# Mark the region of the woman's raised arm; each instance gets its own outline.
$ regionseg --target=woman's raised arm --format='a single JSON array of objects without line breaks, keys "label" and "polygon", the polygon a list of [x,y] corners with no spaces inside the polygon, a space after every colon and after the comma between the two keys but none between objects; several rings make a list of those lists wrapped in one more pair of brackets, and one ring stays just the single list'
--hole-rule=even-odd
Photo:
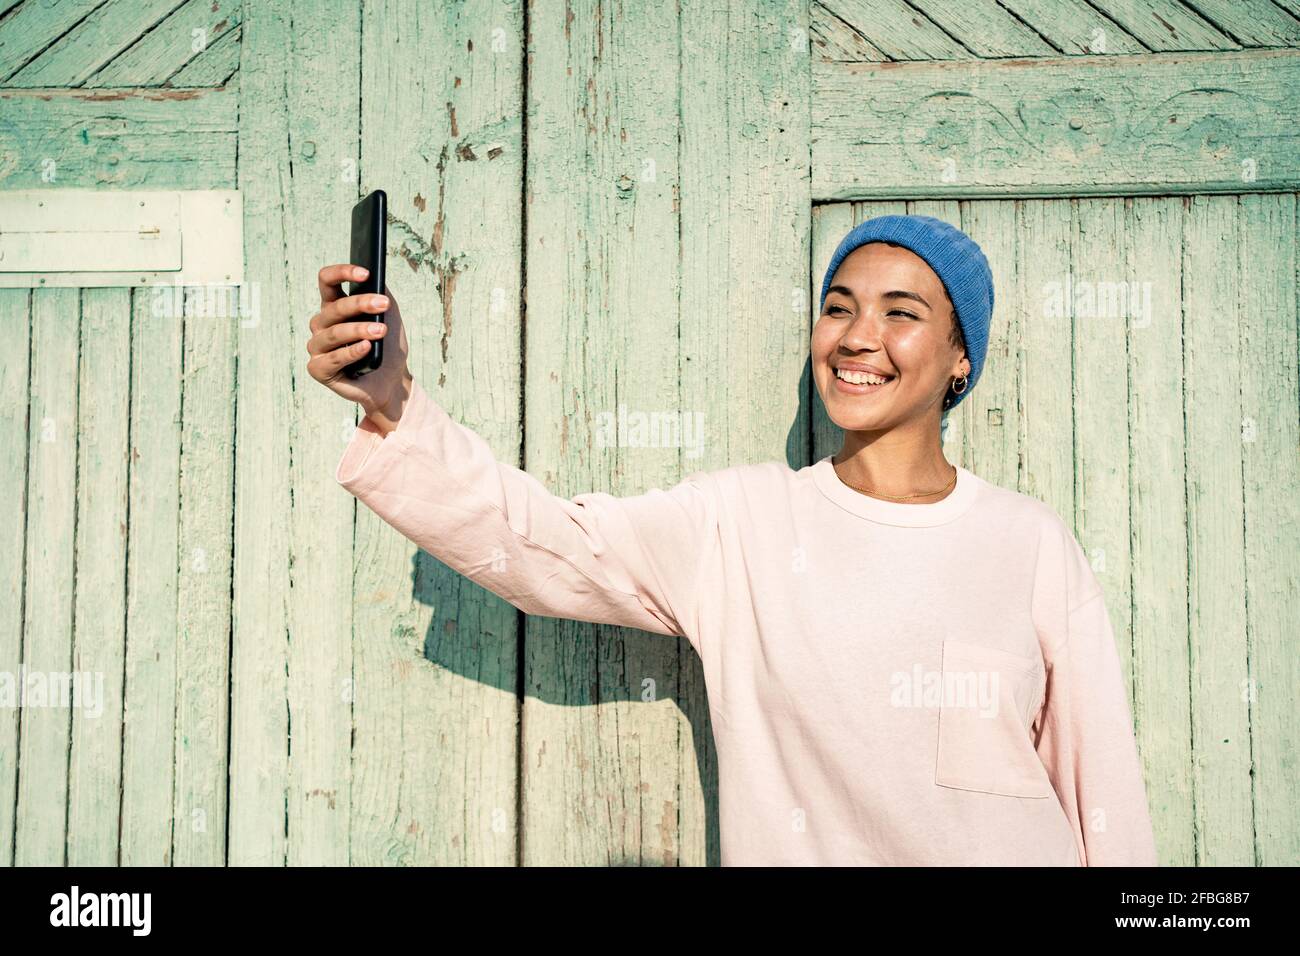
[{"label": "woman's raised arm", "polygon": [[[553,494],[532,475],[496,459],[485,439],[452,419],[405,370],[404,334],[399,349],[387,349],[384,357],[402,356],[393,381],[366,392],[367,415],[345,449],[334,478],[392,527],[445,564],[529,614],[638,628],[658,634],[686,636],[698,652],[697,613],[704,553],[716,539],[717,509],[709,476],[698,471],[667,490],[655,489],[628,498],[593,491],[566,498]],[[330,342],[316,340],[330,328],[350,324],[325,312],[335,301],[322,294],[322,313],[313,319],[315,378],[354,401],[378,371],[355,381],[330,379],[330,374],[365,353],[351,350],[351,333],[336,333]],[[322,286],[336,275],[322,270]],[[395,302],[389,308],[390,327],[397,312]],[[333,349],[345,354],[331,360]]]}]

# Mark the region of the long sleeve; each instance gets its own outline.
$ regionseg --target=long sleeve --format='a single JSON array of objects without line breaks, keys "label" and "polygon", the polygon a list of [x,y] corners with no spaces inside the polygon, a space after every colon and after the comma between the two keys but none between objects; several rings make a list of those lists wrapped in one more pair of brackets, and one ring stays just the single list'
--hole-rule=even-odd
[{"label": "long sleeve", "polygon": [[357,428],[339,462],[335,479],[389,525],[448,566],[529,614],[632,627],[654,633],[687,637],[697,650],[698,571],[704,550],[715,537],[716,511],[707,474],[694,473],[667,491],[655,488],[639,496],[618,497],[602,492],[583,493],[568,499],[553,494],[538,480],[516,467],[497,461],[484,438],[456,422],[415,382],[398,426],[384,438],[367,419]]},{"label": "long sleeve", "polygon": [[1094,592],[1069,612],[1067,632],[1045,656],[1046,690],[1035,746],[1073,830],[1083,866],[1157,866],[1158,861],[1148,803],[1120,661],[1103,594],[1098,584]]}]

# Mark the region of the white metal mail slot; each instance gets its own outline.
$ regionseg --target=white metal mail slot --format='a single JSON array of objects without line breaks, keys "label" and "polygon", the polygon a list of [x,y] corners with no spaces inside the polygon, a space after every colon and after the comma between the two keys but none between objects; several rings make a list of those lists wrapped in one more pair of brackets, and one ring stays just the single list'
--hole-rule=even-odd
[{"label": "white metal mail slot", "polygon": [[243,282],[242,202],[238,190],[142,191],[53,189],[0,192],[0,287],[77,287],[144,286],[161,282],[179,285],[237,285]]},{"label": "white metal mail slot", "polygon": [[0,196],[0,269],[5,272],[152,271],[178,271],[182,265],[180,199],[177,193],[136,194],[51,190]]}]

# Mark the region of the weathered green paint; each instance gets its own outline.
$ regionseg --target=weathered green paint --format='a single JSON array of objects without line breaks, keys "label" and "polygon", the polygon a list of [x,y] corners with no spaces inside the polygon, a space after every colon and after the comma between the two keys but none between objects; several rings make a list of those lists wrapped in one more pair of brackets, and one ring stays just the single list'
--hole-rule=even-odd
[{"label": "weathered green paint", "polygon": [[[0,90],[0,182],[8,189],[95,187],[119,189],[162,187],[174,189],[234,188],[236,181],[236,132],[238,127],[239,99],[237,86],[211,90],[132,89],[128,90]],[[52,170],[54,181],[44,179]]]},{"label": "weathered green paint", "polygon": [[1293,190],[1300,186],[1300,137],[1290,115],[1300,80],[1300,52],[1273,51],[1226,54],[1184,54],[1162,57],[1094,57],[1059,60],[915,64],[813,63],[813,193],[818,200],[847,199],[870,193],[881,196],[1029,196],[1194,193]]},{"label": "weathered green paint", "polygon": [[[306,376],[303,348],[320,266],[344,257],[349,205],[372,187],[390,192],[392,287],[405,312],[414,374],[450,414],[556,493],[637,493],[697,470],[777,458],[797,467],[840,447],[808,374],[808,333],[826,260],[852,223],[885,212],[925,213],[962,225],[991,256],[999,298],[980,388],[948,419],[945,454],[993,481],[1045,500],[1073,524],[1103,583],[1130,691],[1163,863],[1295,863],[1300,857],[1295,780],[1297,659],[1289,647],[1297,539],[1296,197],[1295,132],[1281,121],[1300,84],[1293,52],[1139,56],[1154,16],[1174,16],[1161,49],[1296,45],[1281,8],[1234,5],[1003,0],[954,6],[877,0],[656,6],[370,3],[360,10],[268,0],[212,11],[211,5],[45,4],[26,0],[0,22],[0,187],[241,188],[252,315],[156,315],[152,290],[0,290],[0,319],[11,328],[0,384],[25,399],[0,411],[10,495],[0,513],[0,583],[23,599],[0,606],[0,668],[103,671],[105,711],[0,710],[0,862],[93,864],[565,864],[717,862],[716,763],[700,666],[684,640],[526,616],[417,550],[334,485],[332,473],[357,413]],[[602,444],[598,427],[619,410],[704,413],[705,450]],[[1074,318],[1046,307],[1047,289],[1065,280],[1151,282],[1152,310],[1143,322],[1106,312]],[[1180,95],[1192,105],[1163,124],[1142,103]],[[959,179],[946,183],[937,159],[955,158]],[[830,63],[941,58],[948,64]],[[1257,178],[1240,178],[1242,156],[1256,158]],[[210,31],[204,51],[191,50],[193,28]],[[79,89],[14,89],[36,81]]]}]

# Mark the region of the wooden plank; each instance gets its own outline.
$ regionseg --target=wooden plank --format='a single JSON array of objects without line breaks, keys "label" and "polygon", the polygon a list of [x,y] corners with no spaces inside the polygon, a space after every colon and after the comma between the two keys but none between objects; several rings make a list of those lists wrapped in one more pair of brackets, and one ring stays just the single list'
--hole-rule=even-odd
[{"label": "wooden plank", "polygon": [[1146,780],[1148,799],[1162,865],[1191,866],[1195,861],[1191,700],[1188,693],[1191,679],[1188,652],[1188,560],[1184,418],[1184,358],[1179,344],[1183,337],[1183,200],[1176,198],[1137,197],[1131,201],[1125,225],[1133,278],[1151,287],[1150,319],[1132,323],[1128,337],[1128,411],[1132,597],[1133,717]]},{"label": "wooden plank", "polygon": [[843,20],[815,0],[810,5],[810,40],[813,56],[828,61],[883,61],[889,59],[885,54]]},{"label": "wooden plank", "polygon": [[1090,4],[1105,13],[1151,50],[1159,52],[1202,50],[1217,50],[1240,49],[1238,44],[1177,0],[1089,0]]},{"label": "wooden plank", "polygon": [[66,0],[60,3],[24,3],[0,22],[0,82],[5,83],[43,50],[90,14],[104,0]]},{"label": "wooden plank", "polygon": [[235,379],[234,364],[235,320],[223,314],[207,314],[206,289],[195,287],[185,299],[182,438],[180,469],[180,573],[178,585],[177,701],[175,727],[176,778],[174,802],[173,865],[217,866],[225,861],[225,844],[231,600],[234,410]]},{"label": "wooden plank", "polygon": [[818,201],[858,197],[1041,196],[1160,193],[1165,194],[1290,190],[1300,185],[1300,135],[1289,120],[1290,106],[1300,86],[1300,54],[1289,51],[1159,57],[1093,57],[966,64],[906,64],[814,63],[813,192]]},{"label": "wooden plank", "polygon": [[921,5],[926,14],[947,33],[978,56],[985,58],[1049,56],[1060,53],[1013,16],[995,0],[966,0],[960,4],[929,3]]},{"label": "wooden plank", "polygon": [[[523,5],[476,2],[437,14],[398,1],[366,5],[362,63],[386,59],[390,70],[421,77],[431,56],[442,66],[439,81],[392,85],[387,71],[366,71],[360,95],[366,109],[361,149],[362,191],[383,186],[389,198],[390,287],[404,315],[412,374],[453,419],[485,438],[502,462],[519,465],[521,425],[523,188]],[[458,574],[399,535],[364,506],[357,509],[352,587],[354,650],[352,857],[353,864],[514,865],[518,856],[518,630],[521,614],[503,599]],[[416,148],[398,151],[387,145],[408,135],[412,115],[425,117]],[[331,406],[330,422],[352,421],[354,407]]]},{"label": "wooden plank", "polygon": [[232,82],[240,63],[242,40],[242,27],[236,26],[210,42],[207,47],[167,80],[167,85],[178,88],[209,87],[223,86]]},{"label": "wooden plank", "polygon": [[156,293],[140,290],[132,293],[131,452],[128,553],[127,630],[122,778],[120,866],[170,866],[172,856],[175,714],[178,681],[177,662],[181,432],[182,321],[155,311]]},{"label": "wooden plank", "polygon": [[1017,244],[1015,203],[1010,201],[963,203],[961,227],[982,249],[990,265],[994,284],[994,319],[991,323],[984,367],[972,392],[957,408],[960,418],[957,424],[965,444],[965,466],[991,483],[1010,488],[1019,488],[1020,448],[1020,369],[1016,357],[1022,332],[1019,312],[1014,309],[1003,311],[998,306],[998,290],[1015,290],[1019,250]]},{"label": "wooden plank", "polygon": [[1026,200],[1017,203],[1016,235],[1019,252],[1013,288],[995,289],[994,322],[1017,324],[1020,330],[1014,361],[1020,368],[1019,446],[1023,455],[1017,489],[1050,505],[1065,522],[1071,523],[1075,512],[1074,465],[1074,372],[1072,303],[1067,301],[1067,287],[1071,282],[1071,239],[1072,203],[1067,200]]},{"label": "wooden plank", "polygon": [[175,0],[108,0],[79,22],[5,81],[8,87],[76,87],[161,23],[175,7]]},{"label": "wooden plank", "polygon": [[[681,315],[699,313],[678,302],[681,276],[678,209],[693,198],[677,137],[691,126],[686,91],[696,80],[665,85],[655,77],[682,74],[692,57],[678,45],[697,41],[716,51],[714,27],[678,20],[676,9],[661,4],[619,8],[581,2],[567,18],[558,10],[529,22],[535,58],[530,64],[529,165],[526,179],[528,300],[525,353],[525,385],[524,467],[560,496],[596,491],[630,495],[676,482],[684,463],[680,449],[623,447],[599,441],[597,421],[620,408],[693,412],[708,407],[687,396],[679,376]],[[700,852],[703,837],[682,831],[703,826],[703,815],[680,807],[682,713],[676,703],[686,642],[619,628],[543,618],[526,618],[523,662],[521,862],[526,865],[671,865],[681,858],[685,838]],[[790,30],[807,24],[794,15],[767,26],[779,48],[791,49]],[[744,21],[760,33],[767,13],[754,10]],[[653,702],[641,702],[642,682],[653,681]],[[616,94],[624,85],[641,91],[633,101]],[[712,277],[725,283],[734,273],[724,268]],[[767,107],[783,94],[766,92],[762,100]]]},{"label": "wooden plank", "polygon": [[5,188],[88,187],[194,189],[234,188],[236,180],[235,166],[238,90],[232,87],[207,90],[126,89],[98,91],[0,89],[0,182]]},{"label": "wooden plank", "polygon": [[238,60],[238,45],[231,46],[228,41],[235,38],[242,17],[239,0],[187,0],[136,42],[86,79],[84,87],[93,88],[166,85],[176,87],[199,86],[220,86],[231,71],[209,76],[206,83],[192,82],[198,76],[190,71],[190,81],[183,80],[181,76],[218,46],[227,48],[233,55],[219,58],[224,62]]},{"label": "wooden plank", "polygon": [[[341,452],[338,422],[345,413],[337,396],[312,379],[306,370],[305,325],[319,304],[317,277],[320,267],[347,257],[351,207],[356,199],[355,162],[359,154],[361,9],[337,8],[324,0],[303,6],[282,0],[281,16],[292,23],[330,21],[331,29],[302,32],[292,28],[286,67],[289,142],[293,143],[292,188],[285,193],[285,262],[290,281],[290,302],[308,310],[295,318],[291,367],[291,400],[285,409],[291,435],[290,485],[294,492],[288,525],[291,585],[288,595],[288,700],[290,736],[288,798],[288,865],[344,865],[350,856],[352,703],[345,692],[353,671],[352,562],[353,518],[357,502],[332,481]],[[256,18],[244,23],[247,31],[256,28]]]},{"label": "wooden plank", "polygon": [[1133,273],[1132,250],[1127,237],[1126,206],[1124,200],[1085,198],[1072,203],[1071,271],[1074,447],[1075,511],[1067,517],[1102,589],[1126,685],[1132,700],[1133,673],[1129,462],[1131,433],[1128,421],[1128,365],[1126,345],[1131,327],[1147,319],[1148,288]]},{"label": "wooden plank", "polygon": [[1296,754],[1300,752],[1300,732],[1293,691],[1300,683],[1300,660],[1294,650],[1295,595],[1300,592],[1300,578],[1293,557],[1300,552],[1300,522],[1294,490],[1300,486],[1296,455],[1300,442],[1298,419],[1296,310],[1297,294],[1297,199],[1293,196],[1243,196],[1240,201],[1241,339],[1242,464],[1245,499],[1245,569],[1249,680],[1244,689],[1250,718],[1256,866],[1288,866],[1300,859],[1300,811],[1295,798]]},{"label": "wooden plank", "polygon": [[1197,866],[1251,865],[1255,862],[1252,805],[1249,703],[1243,691],[1249,678],[1244,576],[1245,572],[1241,431],[1240,275],[1236,266],[1240,243],[1238,203],[1233,197],[1191,197],[1188,202],[1184,244],[1184,356],[1186,383],[1187,482],[1193,766]]},{"label": "wooden plank", "polygon": [[998,0],[1002,5],[1028,24],[1039,34],[1066,55],[1084,54],[1098,55],[1135,54],[1147,51],[1143,45],[1091,6],[1074,0]]},{"label": "wooden plank", "polygon": [[68,802],[68,863],[73,866],[114,866],[118,858],[121,757],[128,515],[130,327],[131,293],[124,289],[87,289],[82,292],[81,362],[78,401],[77,555],[74,628],[74,673],[89,675],[92,706],[73,709]]},{"label": "wooden plank", "polygon": [[14,864],[20,866],[65,865],[68,761],[71,708],[60,701],[58,689],[71,673],[74,569],[77,444],[77,401],[80,304],[78,290],[33,290],[25,590],[21,668],[28,696],[20,714]]},{"label": "wooden plank", "polygon": [[18,698],[23,635],[28,465],[30,450],[28,428],[31,318],[29,290],[0,290],[0,323],[8,332],[9,347],[0,355],[0,389],[13,399],[0,405],[0,435],[9,453],[0,458],[0,485],[16,491],[0,499],[0,534],[4,535],[0,552],[0,590],[16,598],[0,603],[0,673],[8,682],[11,695],[0,709],[0,754],[7,755],[0,762],[0,865],[11,866],[14,860],[15,814],[18,774],[19,717]]},{"label": "wooden plank", "polygon": [[[301,151],[292,156],[283,146],[291,140],[289,91],[294,63],[283,54],[294,46],[286,3],[261,3],[242,43],[244,104],[240,114],[240,185],[245,211],[246,286],[241,295],[238,373],[235,386],[236,418],[234,543],[232,629],[228,864],[235,866],[282,866],[287,860],[287,805],[289,774],[288,674],[290,565],[288,526],[293,503],[290,470],[291,436],[288,414],[267,414],[268,409],[287,408],[294,386],[292,363],[304,362],[312,276],[286,274],[282,258],[261,254],[266,249],[286,250],[293,226],[291,163],[303,162]],[[344,565],[349,560],[350,548],[332,557]],[[315,475],[312,483],[329,483],[329,475]],[[321,421],[338,421],[337,412]]]},{"label": "wooden plank", "polygon": [[1300,19],[1288,14],[1269,0],[1189,0],[1188,4],[1217,29],[1247,47],[1300,47]]},{"label": "wooden plank", "polygon": [[821,0],[830,13],[844,21],[892,60],[971,60],[976,56],[933,22],[923,12],[901,0]]}]

